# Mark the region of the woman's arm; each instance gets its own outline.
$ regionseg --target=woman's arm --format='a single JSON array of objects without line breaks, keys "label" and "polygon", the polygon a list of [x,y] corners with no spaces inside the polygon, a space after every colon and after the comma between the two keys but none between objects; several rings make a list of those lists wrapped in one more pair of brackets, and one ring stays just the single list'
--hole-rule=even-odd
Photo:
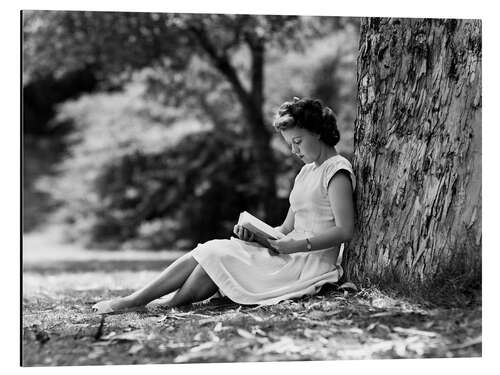
[{"label": "woman's arm", "polygon": [[347,171],[342,170],[334,175],[328,186],[328,196],[335,220],[336,226],[323,233],[317,235],[309,239],[311,243],[312,250],[324,249],[341,243],[351,241],[354,231],[354,213],[353,192],[350,178]]},{"label": "woman's arm", "polygon": [[290,206],[286,217],[282,225],[275,228],[276,229],[286,235],[292,231],[294,227],[294,223],[295,215],[291,208]]},{"label": "woman's arm", "polygon": [[[351,182],[347,172],[339,171],[332,178],[328,186],[328,196],[335,220],[336,226],[324,232],[309,238],[311,245],[311,250],[317,250],[339,245],[344,242],[351,240],[354,232],[354,213],[353,192]],[[307,251],[307,244],[306,240],[283,239],[285,240],[269,241],[280,253],[291,253]]]}]

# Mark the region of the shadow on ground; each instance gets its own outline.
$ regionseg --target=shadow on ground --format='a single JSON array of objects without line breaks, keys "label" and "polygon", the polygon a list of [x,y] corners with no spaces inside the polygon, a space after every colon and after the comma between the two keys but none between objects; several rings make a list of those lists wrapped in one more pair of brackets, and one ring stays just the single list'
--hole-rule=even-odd
[{"label": "shadow on ground", "polygon": [[122,260],[118,259],[114,260],[105,260],[93,259],[88,261],[76,260],[68,260],[57,262],[48,261],[41,263],[29,263],[23,267],[23,272],[36,273],[46,275],[56,275],[59,273],[71,272],[72,273],[95,272],[108,272],[110,273],[118,271],[142,271],[146,270],[153,271],[161,271],[173,261],[163,260],[157,260],[153,259],[149,260]]}]

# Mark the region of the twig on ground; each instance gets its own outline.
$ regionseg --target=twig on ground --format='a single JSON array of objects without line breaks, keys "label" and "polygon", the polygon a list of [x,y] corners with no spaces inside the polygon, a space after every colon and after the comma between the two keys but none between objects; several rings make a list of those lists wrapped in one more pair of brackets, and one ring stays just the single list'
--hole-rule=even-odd
[{"label": "twig on ground", "polygon": [[430,337],[434,337],[438,336],[438,334],[434,332],[424,331],[416,329],[411,328],[393,327],[392,329],[396,332],[405,334],[414,335],[418,335]]},{"label": "twig on ground", "polygon": [[478,337],[470,339],[461,344],[458,344],[450,347],[451,350],[467,348],[468,347],[479,344],[482,344],[482,335],[479,335]]},{"label": "twig on ground", "polygon": [[96,340],[98,340],[102,337],[104,329],[105,316],[103,315],[101,315],[101,319],[100,324],[94,336],[95,341]]}]

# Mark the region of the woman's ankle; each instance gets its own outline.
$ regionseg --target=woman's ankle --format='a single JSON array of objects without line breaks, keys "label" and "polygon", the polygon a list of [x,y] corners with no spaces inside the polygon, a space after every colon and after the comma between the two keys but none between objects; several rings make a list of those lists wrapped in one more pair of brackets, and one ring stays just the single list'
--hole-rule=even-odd
[{"label": "woman's ankle", "polygon": [[121,302],[127,306],[125,307],[137,307],[146,305],[146,303],[142,300],[132,294],[132,295],[127,296],[122,298],[122,300]]}]

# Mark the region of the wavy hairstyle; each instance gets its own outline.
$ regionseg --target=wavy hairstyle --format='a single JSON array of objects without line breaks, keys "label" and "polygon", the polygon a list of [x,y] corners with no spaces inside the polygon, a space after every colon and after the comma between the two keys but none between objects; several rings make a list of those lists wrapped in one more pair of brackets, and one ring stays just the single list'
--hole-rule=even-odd
[{"label": "wavy hairstyle", "polygon": [[330,107],[323,106],[320,100],[307,98],[300,99],[295,97],[292,101],[287,101],[280,106],[275,116],[273,124],[276,130],[286,130],[297,126],[319,135],[319,139],[329,146],[333,147],[340,141],[340,134],[337,125],[336,115]]}]

